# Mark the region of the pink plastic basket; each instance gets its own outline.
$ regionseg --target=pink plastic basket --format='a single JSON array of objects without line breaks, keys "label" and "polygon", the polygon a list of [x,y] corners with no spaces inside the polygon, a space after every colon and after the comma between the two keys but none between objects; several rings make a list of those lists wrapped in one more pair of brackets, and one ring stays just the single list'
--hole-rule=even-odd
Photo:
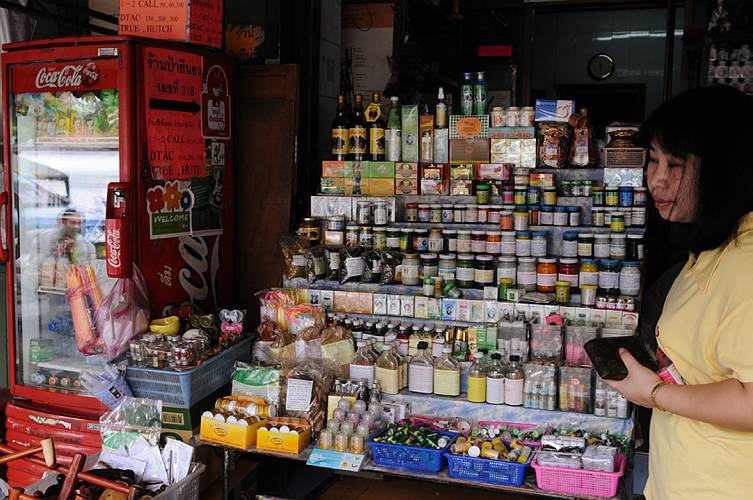
[{"label": "pink plastic basket", "polygon": [[535,470],[537,486],[542,490],[565,493],[580,496],[605,497],[612,497],[616,495],[620,478],[623,476],[627,460],[624,455],[616,455],[617,472],[612,473],[596,471],[590,471],[579,469],[572,469],[542,466],[538,464],[538,457],[534,459],[531,465]]}]

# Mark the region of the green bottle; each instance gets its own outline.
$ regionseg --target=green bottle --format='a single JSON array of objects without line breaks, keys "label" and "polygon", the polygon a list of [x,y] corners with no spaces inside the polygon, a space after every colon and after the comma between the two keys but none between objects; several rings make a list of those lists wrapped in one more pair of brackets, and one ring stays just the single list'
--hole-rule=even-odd
[{"label": "green bottle", "polygon": [[402,141],[401,132],[401,113],[399,105],[399,98],[396,96],[391,96],[390,99],[391,104],[387,121],[387,127],[385,133],[385,153],[387,161],[401,161],[401,145]]}]

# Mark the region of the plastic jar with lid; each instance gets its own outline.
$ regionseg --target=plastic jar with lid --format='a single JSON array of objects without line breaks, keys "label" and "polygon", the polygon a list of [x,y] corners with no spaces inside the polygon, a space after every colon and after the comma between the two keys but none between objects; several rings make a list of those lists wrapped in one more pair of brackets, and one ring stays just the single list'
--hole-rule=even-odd
[{"label": "plastic jar with lid", "polygon": [[504,231],[507,230],[514,230],[514,224],[513,211],[505,210],[503,209],[500,213],[500,223],[499,221],[500,230]]},{"label": "plastic jar with lid", "polygon": [[364,249],[369,249],[373,248],[373,230],[372,226],[360,226],[359,229],[360,229],[358,241],[359,246]]},{"label": "plastic jar with lid", "polygon": [[633,207],[645,207],[647,204],[647,187],[635,187],[633,195]]},{"label": "plastic jar with lid", "polygon": [[444,250],[452,253],[457,252],[457,231],[450,229],[444,229],[442,233],[444,242],[443,245]]},{"label": "plastic jar with lid", "polygon": [[413,240],[413,250],[420,253],[428,251],[428,230],[424,229],[416,229],[414,233]]},{"label": "plastic jar with lid", "polygon": [[475,284],[475,257],[470,254],[460,254],[457,259],[456,274],[456,278],[457,286],[461,288],[474,288]]},{"label": "plastic jar with lid", "polygon": [[528,230],[529,224],[529,215],[527,207],[518,206],[513,213],[513,226],[514,230],[519,231],[524,231]]},{"label": "plastic jar with lid", "polygon": [[580,286],[589,285],[597,286],[599,281],[599,265],[597,261],[592,259],[582,259],[579,268],[579,282]]},{"label": "plastic jar with lid", "polygon": [[478,208],[476,204],[465,204],[465,223],[478,223]]},{"label": "plastic jar with lid", "polygon": [[401,268],[401,281],[403,285],[410,286],[415,286],[419,284],[419,271],[420,265],[418,255],[414,253],[404,253]]},{"label": "plastic jar with lid", "polygon": [[346,226],[345,239],[347,248],[357,248],[359,245],[359,226],[350,224]]},{"label": "plastic jar with lid", "polygon": [[594,306],[596,303],[597,293],[598,289],[597,285],[585,285],[581,284],[580,288],[581,294],[581,306]]},{"label": "plastic jar with lid", "polygon": [[516,253],[516,236],[514,231],[501,231],[501,238],[500,251],[502,255],[510,256],[514,256]]},{"label": "plastic jar with lid", "polygon": [[626,233],[612,233],[610,239],[610,259],[616,259],[621,260],[625,258],[626,254]]},{"label": "plastic jar with lid", "polygon": [[491,127],[505,127],[505,116],[503,108],[500,106],[496,106],[492,108],[490,115]]},{"label": "plastic jar with lid", "polygon": [[571,206],[567,207],[568,217],[568,225],[572,227],[576,227],[580,226],[580,207]]},{"label": "plastic jar with lid", "polygon": [[400,250],[403,252],[412,252],[413,248],[413,237],[414,233],[413,229],[407,228],[402,228],[400,234]]},{"label": "plastic jar with lid", "polygon": [[439,263],[438,276],[442,277],[446,282],[455,280],[456,273],[456,269],[457,261],[456,254],[452,253],[445,254],[439,254]]},{"label": "plastic jar with lid", "polygon": [[501,231],[486,231],[486,253],[492,255],[499,255],[501,252]]},{"label": "plastic jar with lid", "polygon": [[536,226],[540,225],[540,209],[541,209],[540,205],[531,205],[528,207],[529,219],[529,226]]},{"label": "plastic jar with lid", "polygon": [[621,233],[625,231],[625,219],[623,214],[619,212],[613,211],[610,216],[610,228],[613,233]]},{"label": "plastic jar with lid", "polygon": [[486,249],[486,232],[481,230],[472,230],[471,233],[471,252],[476,254],[485,253]]},{"label": "plastic jar with lid", "polygon": [[633,225],[632,218],[632,208],[619,208],[618,210],[622,215],[624,219],[625,223],[625,228],[630,227]]},{"label": "plastic jar with lid", "polygon": [[385,250],[387,247],[387,233],[386,228],[382,227],[374,227],[373,234],[373,248],[376,250]]},{"label": "plastic jar with lid", "polygon": [[640,291],[641,278],[640,263],[632,261],[625,261],[620,272],[619,279],[620,292],[622,295],[633,296],[639,295]]},{"label": "plastic jar with lid", "polygon": [[479,205],[488,205],[490,201],[490,188],[489,184],[485,183],[479,183],[476,187],[476,203]]},{"label": "plastic jar with lid", "polygon": [[466,222],[465,215],[466,211],[465,204],[453,204],[453,223],[462,223]]},{"label": "plastic jar with lid", "polygon": [[378,201],[373,204],[373,222],[374,226],[386,226],[389,221],[388,216],[387,203],[382,201]]},{"label": "plastic jar with lid", "polygon": [[603,227],[605,224],[605,207],[592,207],[592,214],[591,225],[595,227]]},{"label": "plastic jar with lid", "polygon": [[586,197],[591,197],[593,185],[593,181],[587,179],[583,181],[581,196]]},{"label": "plastic jar with lid", "polygon": [[527,193],[528,185],[519,184],[514,186],[514,194],[513,203],[518,206],[522,206],[527,204]]},{"label": "plastic jar with lid", "polygon": [[503,278],[511,279],[513,284],[515,284],[517,276],[517,260],[515,257],[507,256],[503,256],[498,259],[497,270],[497,283],[499,284]]},{"label": "plastic jar with lid", "polygon": [[531,106],[526,106],[521,108],[520,115],[520,126],[525,127],[533,127],[535,123],[535,108]]},{"label": "plastic jar with lid", "polygon": [[562,257],[573,258],[577,258],[578,244],[578,232],[565,232],[562,236],[562,241],[560,253]]},{"label": "plastic jar with lid", "polygon": [[490,205],[489,210],[488,223],[493,224],[499,224],[500,222],[501,205]]},{"label": "plastic jar with lid", "polygon": [[363,200],[361,201],[357,201],[356,206],[356,222],[360,225],[368,225],[372,224],[372,207],[371,202]]},{"label": "plastic jar with lid", "polygon": [[605,206],[610,207],[617,207],[619,204],[619,191],[617,187],[605,187]]},{"label": "plastic jar with lid", "polygon": [[646,225],[646,207],[633,207],[631,211],[632,227],[641,227]]},{"label": "plastic jar with lid", "polygon": [[472,248],[471,239],[471,230],[457,230],[457,252],[461,254],[470,253]]},{"label": "plastic jar with lid", "polygon": [[420,255],[421,269],[419,275],[424,278],[432,278],[438,276],[438,255],[435,253],[425,253]]},{"label": "plastic jar with lid", "polygon": [[543,293],[553,293],[555,290],[555,283],[557,280],[557,268],[556,259],[552,258],[543,258],[538,260],[536,290]]},{"label": "plastic jar with lid", "polygon": [[475,282],[477,287],[481,288],[494,285],[495,277],[495,273],[493,257],[489,255],[480,255],[476,257],[475,266]]},{"label": "plastic jar with lid", "polygon": [[516,234],[516,250],[515,255],[518,257],[527,257],[531,256],[531,233],[527,231],[518,231]]},{"label": "plastic jar with lid", "polygon": [[443,251],[444,246],[443,233],[442,228],[432,228],[429,230],[428,247],[428,251],[437,253]]},{"label": "plastic jar with lid", "polygon": [[418,205],[418,222],[430,222],[431,214],[431,209],[429,204],[422,204],[424,203]]},{"label": "plastic jar with lid", "polygon": [[634,188],[631,186],[622,186],[618,188],[618,206],[623,207],[632,207],[634,199]]},{"label": "plastic jar with lid", "polygon": [[429,222],[434,223],[442,223],[442,204],[430,204],[430,215]]},{"label": "plastic jar with lid", "polygon": [[451,223],[454,221],[453,204],[442,204],[441,215],[441,223]]},{"label": "plastic jar with lid", "polygon": [[553,226],[567,226],[569,221],[567,207],[561,206],[554,207]]},{"label": "plastic jar with lid", "polygon": [[644,236],[640,234],[628,234],[626,244],[626,254],[625,259],[631,261],[638,261],[643,260],[644,256]]},{"label": "plastic jar with lid", "polygon": [[488,222],[490,209],[489,205],[478,205],[478,209],[477,222],[480,224],[484,224]]},{"label": "plastic jar with lid", "polygon": [[564,258],[559,260],[558,275],[558,280],[561,281],[569,282],[573,289],[577,289],[579,285],[579,267],[577,259],[568,258]]},{"label": "plastic jar with lid", "polygon": [[554,206],[545,205],[541,207],[539,222],[543,226],[552,226],[554,223]]},{"label": "plastic jar with lid", "polygon": [[599,263],[599,281],[598,285],[599,289],[609,294],[614,294],[619,293],[619,283],[620,261],[614,260],[601,260]]},{"label": "plastic jar with lid", "polygon": [[543,189],[542,204],[546,206],[552,206],[556,205],[557,201],[557,192],[556,188],[552,187],[546,187]]},{"label": "plastic jar with lid", "polygon": [[562,197],[573,197],[573,181],[569,180],[561,180],[559,184],[560,189],[560,193]]},{"label": "plastic jar with lid", "polygon": [[387,249],[396,250],[400,249],[400,228],[393,228],[391,227],[386,229],[386,243]]},{"label": "plastic jar with lid", "polygon": [[536,259],[531,257],[523,257],[518,260],[517,273],[517,285],[527,291],[535,291],[537,287],[537,272]]},{"label": "plastic jar with lid", "polygon": [[411,222],[418,222],[418,203],[411,202],[406,204],[406,221]]},{"label": "plastic jar with lid", "polygon": [[594,245],[593,256],[598,259],[605,259],[609,258],[610,254],[610,234],[594,234]]},{"label": "plastic jar with lid", "polygon": [[540,205],[542,200],[541,188],[537,186],[529,186],[527,189],[527,195],[526,197],[528,205]]},{"label": "plastic jar with lid", "polygon": [[591,233],[578,233],[578,248],[577,253],[579,258],[588,258],[593,257],[594,235]]},{"label": "plastic jar with lid", "polygon": [[601,207],[605,205],[605,190],[603,186],[593,186],[591,190],[591,194],[592,202],[594,207]]},{"label": "plastic jar with lid", "polygon": [[537,231],[531,233],[531,256],[538,257],[546,257],[548,250],[548,233],[544,231]]},{"label": "plastic jar with lid", "polygon": [[508,185],[503,185],[501,196],[503,204],[514,204],[514,190],[512,186]]},{"label": "plastic jar with lid", "polygon": [[520,108],[515,106],[511,106],[506,109],[505,117],[506,127],[517,127],[521,126],[520,114],[521,114]]}]

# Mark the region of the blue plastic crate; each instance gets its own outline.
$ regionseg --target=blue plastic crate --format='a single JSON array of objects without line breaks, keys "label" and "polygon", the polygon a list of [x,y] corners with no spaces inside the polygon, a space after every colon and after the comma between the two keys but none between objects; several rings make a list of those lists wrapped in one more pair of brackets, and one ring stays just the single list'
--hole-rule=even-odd
[{"label": "blue plastic crate", "polygon": [[448,463],[448,471],[451,478],[491,483],[500,485],[515,486],[519,486],[523,484],[528,467],[529,467],[534,454],[532,452],[525,464],[521,464],[499,460],[495,460],[458,455],[454,455],[450,453],[444,453]]},{"label": "blue plastic crate", "polygon": [[[393,467],[405,468],[430,472],[438,472],[442,469],[444,460],[443,455],[449,448],[457,435],[455,433],[436,431],[441,435],[450,438],[450,444],[443,448],[436,450],[420,447],[374,442],[373,438],[370,440],[373,462],[378,465]],[[375,437],[379,437],[387,432],[386,430]]]},{"label": "blue plastic crate", "polygon": [[246,338],[233,346],[211,357],[200,365],[190,370],[180,372],[168,370],[134,367],[128,367],[126,371],[126,379],[135,397],[162,400],[164,405],[188,407],[204,398],[231,381],[234,366],[236,361],[249,361],[251,353],[251,338]]}]

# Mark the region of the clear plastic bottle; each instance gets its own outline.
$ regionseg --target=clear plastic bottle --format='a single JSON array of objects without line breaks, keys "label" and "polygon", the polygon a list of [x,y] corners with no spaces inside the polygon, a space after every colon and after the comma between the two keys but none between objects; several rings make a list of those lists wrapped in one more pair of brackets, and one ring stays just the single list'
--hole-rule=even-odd
[{"label": "clear plastic bottle", "polygon": [[487,380],[486,373],[486,369],[483,362],[484,353],[479,351],[473,354],[474,362],[469,371],[468,384],[468,401],[473,402],[486,402],[486,386]]},{"label": "clear plastic bottle", "polygon": [[350,363],[349,370],[349,378],[355,380],[366,380],[370,387],[374,382],[375,372],[374,360],[368,355],[368,348],[365,341],[359,341],[357,344],[358,349],[355,353]]},{"label": "clear plastic bottle", "polygon": [[451,356],[452,352],[452,347],[444,347],[441,357],[437,359],[434,365],[434,380],[433,389],[435,394],[447,396],[459,396],[460,392],[460,364]]},{"label": "clear plastic bottle", "polygon": [[525,376],[519,362],[521,357],[517,355],[510,355],[510,364],[505,376],[505,404],[512,406],[521,406],[523,403],[523,398],[524,380]]},{"label": "clear plastic bottle", "polygon": [[486,388],[486,402],[492,404],[504,404],[504,398],[505,368],[501,362],[502,355],[497,352],[491,354],[492,362],[487,371]]},{"label": "clear plastic bottle", "polygon": [[433,393],[433,373],[434,369],[432,357],[427,350],[428,344],[422,341],[418,345],[418,354],[412,358],[409,368],[409,391],[418,393],[429,394]]},{"label": "clear plastic bottle", "polygon": [[400,389],[400,363],[393,353],[391,345],[384,345],[383,351],[376,364],[375,376],[378,384],[382,392],[390,394],[397,394]]}]

